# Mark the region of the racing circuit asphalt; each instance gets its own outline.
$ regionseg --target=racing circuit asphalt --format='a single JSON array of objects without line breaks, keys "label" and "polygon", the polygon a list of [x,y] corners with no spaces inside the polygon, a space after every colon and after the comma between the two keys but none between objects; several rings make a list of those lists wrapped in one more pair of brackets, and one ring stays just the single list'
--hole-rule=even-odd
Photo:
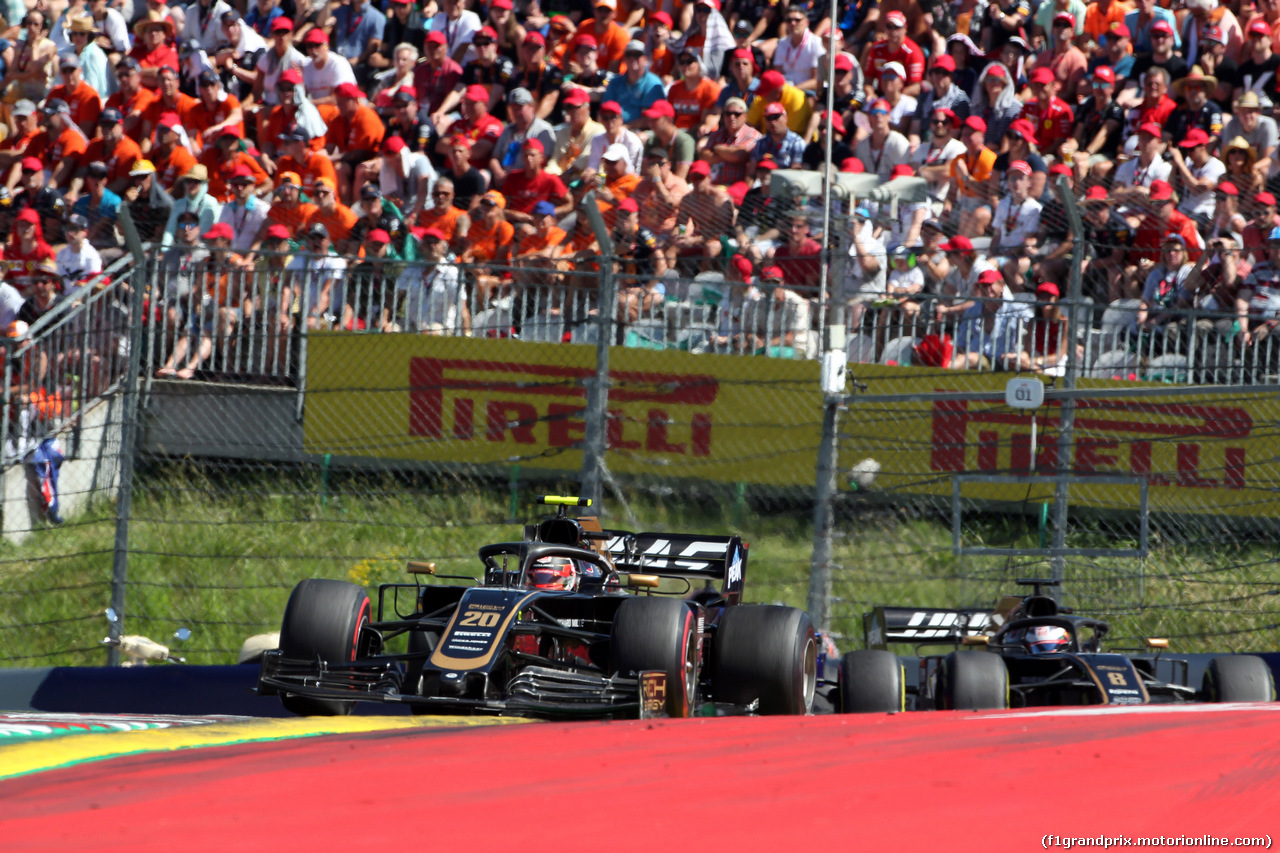
[{"label": "racing circuit asphalt", "polygon": [[[343,733],[344,720],[224,721],[187,745],[175,730],[86,735],[117,756],[95,760],[92,749],[54,769],[31,768],[0,782],[0,850],[13,851],[392,850],[404,845],[423,850],[801,850],[1028,850],[1040,847],[1043,836],[1154,835],[1276,836],[1280,762],[1280,703],[1265,705],[1198,705],[990,712],[930,712],[889,715],[669,720],[443,728],[394,718],[366,718]],[[14,773],[13,746],[0,747],[0,776]],[[248,742],[234,742],[238,724]]]}]

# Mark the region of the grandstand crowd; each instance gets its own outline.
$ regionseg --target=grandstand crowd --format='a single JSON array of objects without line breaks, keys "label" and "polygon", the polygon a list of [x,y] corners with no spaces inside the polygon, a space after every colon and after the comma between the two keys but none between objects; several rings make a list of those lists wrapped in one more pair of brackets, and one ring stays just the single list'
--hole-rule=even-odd
[{"label": "grandstand crowd", "polygon": [[[159,272],[145,297],[160,336],[155,372],[180,379],[238,360],[287,373],[299,330],[328,328],[579,340],[590,316],[615,311],[621,343],[808,357],[817,352],[822,245],[840,249],[827,310],[861,332],[863,358],[909,357],[893,340],[908,339],[915,360],[958,368],[1058,371],[1070,346],[1086,346],[1055,304],[1066,292],[1073,246],[1057,176],[1069,181],[1086,225],[1084,292],[1098,307],[1124,308],[1125,349],[1141,358],[1182,353],[1195,335],[1243,358],[1280,324],[1279,138],[1273,105],[1280,96],[1280,0],[1095,0],[862,0],[836,3],[754,0],[213,0],[183,6],[148,0],[8,0],[0,4],[0,237],[3,243],[0,325],[16,335],[124,252],[123,207],[143,240],[160,246]],[[778,193],[775,170],[823,171],[830,146],[832,172],[923,179],[928,192],[897,203],[840,202],[824,235],[821,194]],[[591,190],[612,241],[619,289],[616,305],[598,305],[601,246],[581,203]],[[681,338],[670,305],[700,302],[701,339]],[[277,343],[252,349],[235,343],[253,330]]]}]

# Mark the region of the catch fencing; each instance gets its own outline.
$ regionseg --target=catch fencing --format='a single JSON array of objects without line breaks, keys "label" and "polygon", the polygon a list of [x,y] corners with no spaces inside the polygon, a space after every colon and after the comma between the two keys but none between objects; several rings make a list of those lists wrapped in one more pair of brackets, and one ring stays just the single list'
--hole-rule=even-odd
[{"label": "catch fencing", "polygon": [[[181,625],[196,632],[184,652],[194,662],[230,662],[245,636],[276,629],[289,590],[302,577],[328,575],[370,584],[400,578],[406,559],[432,559],[452,571],[472,573],[479,544],[518,534],[534,493],[598,487],[610,525],[676,530],[736,530],[753,542],[747,590],[755,600],[805,603],[813,560],[814,511],[825,437],[819,316],[847,328],[848,393],[830,423],[835,444],[827,619],[842,648],[860,644],[860,614],[877,604],[964,605],[988,603],[1020,577],[1061,574],[1065,603],[1112,620],[1121,638],[1169,635],[1181,649],[1268,649],[1279,621],[1271,548],[1279,513],[1275,340],[1241,345],[1232,330],[1238,314],[1175,305],[1157,332],[1139,324],[1135,305],[1038,304],[1031,280],[984,299],[934,292],[901,299],[858,291],[844,255],[831,267],[832,303],[798,282],[777,289],[737,281],[731,267],[651,276],[548,265],[497,267],[344,258],[340,273],[304,255],[259,257],[252,267],[218,257],[178,270],[158,252],[145,266],[126,262],[12,343],[6,386],[4,657],[9,665],[101,661],[102,610],[116,604],[129,631],[163,639]],[[1058,398],[1035,410],[1010,410],[1001,399],[1007,379],[1020,373],[1062,390],[1070,347],[1076,347],[1079,393],[1069,430]],[[47,437],[62,443],[61,527],[44,513],[36,452]],[[839,219],[832,235],[864,224]]]}]

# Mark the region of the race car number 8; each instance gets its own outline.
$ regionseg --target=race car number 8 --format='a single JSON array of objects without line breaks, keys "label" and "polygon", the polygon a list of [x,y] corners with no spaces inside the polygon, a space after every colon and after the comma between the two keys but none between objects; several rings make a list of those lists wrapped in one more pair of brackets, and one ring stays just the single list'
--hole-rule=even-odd
[{"label": "race car number 8", "polygon": [[463,614],[462,618],[459,623],[460,626],[490,628],[496,626],[500,619],[500,613],[492,611],[470,610]]},{"label": "race car number 8", "polygon": [[1127,682],[1126,678],[1124,673],[1116,672],[1112,672],[1107,675],[1112,686],[1124,686]]}]

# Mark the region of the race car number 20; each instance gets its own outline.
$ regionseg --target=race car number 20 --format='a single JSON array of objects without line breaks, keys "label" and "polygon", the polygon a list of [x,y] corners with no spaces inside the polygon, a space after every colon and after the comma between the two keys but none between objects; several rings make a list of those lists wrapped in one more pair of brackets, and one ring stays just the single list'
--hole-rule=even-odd
[{"label": "race car number 20", "polygon": [[474,609],[470,609],[463,614],[458,624],[461,627],[472,627],[491,628],[496,626],[500,620],[501,616],[499,612]]}]

